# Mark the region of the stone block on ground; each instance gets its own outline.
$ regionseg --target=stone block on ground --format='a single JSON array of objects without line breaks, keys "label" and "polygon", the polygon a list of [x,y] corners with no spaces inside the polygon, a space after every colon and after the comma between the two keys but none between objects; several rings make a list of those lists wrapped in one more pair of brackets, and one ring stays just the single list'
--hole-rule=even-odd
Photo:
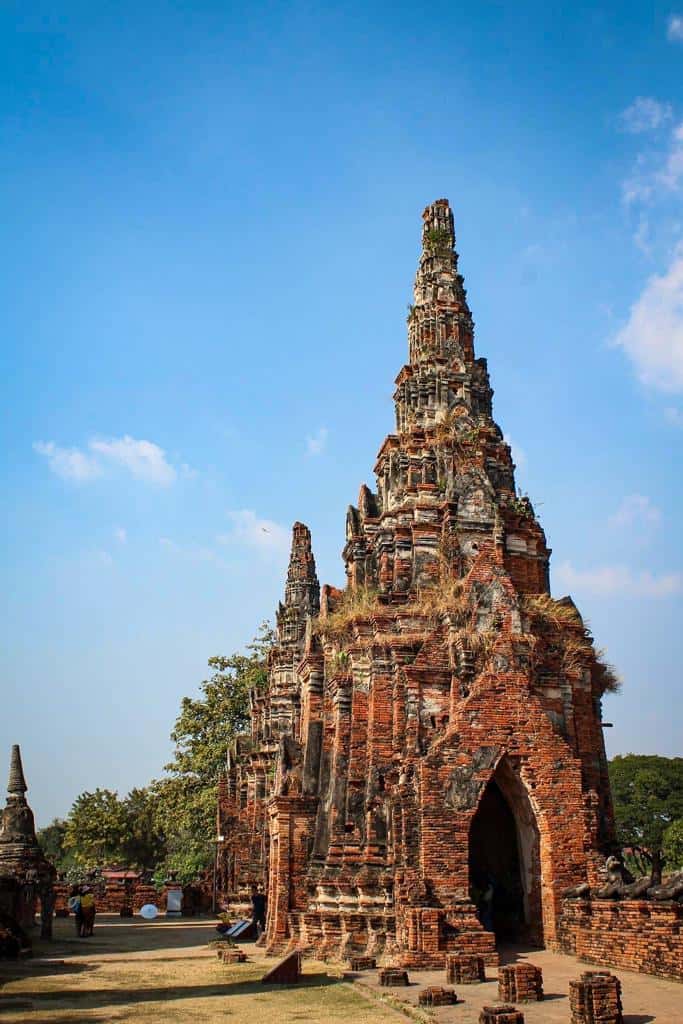
[{"label": "stone block on ground", "polygon": [[606,971],[589,971],[582,974],[580,979],[571,981],[569,994],[570,1004],[571,1024],[623,1024],[623,1011],[621,999],[621,983],[617,977]]},{"label": "stone block on ground", "polygon": [[436,986],[430,986],[422,991],[419,995],[419,1005],[436,1007],[438,1006],[455,1005],[458,1001],[456,993],[453,989]]},{"label": "stone block on ground", "polygon": [[227,946],[217,949],[218,958],[225,964],[238,963],[242,963],[247,961],[247,954],[239,948],[225,945]]},{"label": "stone block on ground", "polygon": [[265,974],[261,980],[263,984],[295,984],[300,980],[301,974],[301,955],[299,951],[294,951],[287,956],[268,972]]},{"label": "stone block on ground", "polygon": [[446,958],[446,970],[448,982],[459,984],[471,984],[485,981],[485,965],[483,956],[464,954],[449,954]]},{"label": "stone block on ground", "polygon": [[524,1024],[524,1014],[511,1005],[500,1005],[498,1006],[484,1006],[479,1017],[479,1024]]},{"label": "stone block on ground", "polygon": [[498,969],[499,999],[506,1003],[538,1001],[544,999],[542,973],[540,968],[528,962],[521,962],[502,967]]},{"label": "stone block on ground", "polygon": [[410,984],[408,974],[408,972],[399,968],[391,967],[380,969],[379,974],[380,986],[406,986]]},{"label": "stone block on ground", "polygon": [[353,971],[362,971],[376,968],[376,961],[375,957],[369,956],[351,956],[349,959],[350,966]]}]

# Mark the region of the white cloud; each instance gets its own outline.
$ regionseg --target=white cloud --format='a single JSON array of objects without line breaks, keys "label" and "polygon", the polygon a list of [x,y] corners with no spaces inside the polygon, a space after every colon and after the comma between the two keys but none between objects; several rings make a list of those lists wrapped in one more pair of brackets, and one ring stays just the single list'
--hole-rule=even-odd
[{"label": "white cloud", "polygon": [[245,509],[241,510],[228,511],[228,515],[233,524],[231,531],[218,537],[219,542],[225,544],[240,544],[255,548],[265,553],[285,554],[289,552],[291,541],[290,533],[286,528],[275,522],[267,519],[258,518],[253,510]]},{"label": "white cloud", "polygon": [[306,446],[308,455],[315,456],[322,454],[326,446],[329,430],[325,427],[321,427],[314,436],[306,436]]},{"label": "white cloud", "polygon": [[[50,470],[63,478],[84,482],[104,475],[107,464],[123,467],[135,478],[162,485],[168,485],[175,481],[177,474],[176,468],[167,461],[165,451],[155,443],[126,435],[120,438],[91,438],[87,444],[87,450],[62,448],[52,441],[34,443],[33,450],[47,458]],[[184,476],[192,476],[191,468],[183,464],[181,471]]]},{"label": "white cloud", "polygon": [[667,422],[674,426],[683,428],[683,411],[675,407],[666,407],[664,410],[664,416]]},{"label": "white cloud", "polygon": [[120,527],[116,527],[114,530],[114,536],[117,541],[122,545],[127,542],[127,532],[124,528]]},{"label": "white cloud", "polygon": [[100,439],[90,439],[89,448],[106,460],[119,464],[129,471],[133,477],[163,485],[167,485],[173,482],[177,476],[175,468],[167,462],[164,450],[154,443],[146,440],[138,440],[126,435],[122,438]]},{"label": "white cloud", "polygon": [[649,497],[641,494],[633,494],[625,497],[617,510],[609,519],[609,524],[618,527],[627,527],[642,524],[651,525],[658,524],[661,519],[661,513],[658,507],[654,505]]},{"label": "white cloud", "polygon": [[573,590],[606,596],[610,595],[636,597],[662,598],[680,592],[683,586],[683,576],[678,572],[656,575],[646,571],[635,573],[629,568],[622,565],[595,567],[582,570],[577,569],[567,560],[554,570],[553,576],[560,586]]},{"label": "white cloud", "polygon": [[102,471],[97,461],[87,454],[77,449],[61,448],[51,441],[47,442],[39,441],[33,444],[33,449],[48,460],[49,469],[56,475],[66,479],[82,482],[101,476]]},{"label": "white cloud", "polygon": [[651,147],[637,155],[632,174],[622,185],[622,199],[628,206],[637,203],[650,203],[656,200],[679,195],[683,189],[683,122],[678,122],[668,137],[665,146]]},{"label": "white cloud", "polygon": [[668,103],[662,103],[650,97],[637,97],[632,104],[619,115],[619,120],[624,130],[630,133],[637,134],[655,130],[672,117],[672,106]]},{"label": "white cloud", "polygon": [[640,296],[631,308],[628,321],[613,339],[613,344],[623,349],[633,364],[640,380],[647,385],[668,393],[679,393],[683,391],[683,247],[679,246],[669,267],[664,274],[652,276],[647,282]]},{"label": "white cloud", "polygon": [[527,464],[527,458],[524,450],[514,442],[510,435],[506,434],[504,436],[504,440],[510,447],[513,460],[517,469],[524,469]]},{"label": "white cloud", "polygon": [[669,41],[679,42],[683,41],[683,16],[677,14],[673,14],[669,16],[667,24],[667,37]]}]

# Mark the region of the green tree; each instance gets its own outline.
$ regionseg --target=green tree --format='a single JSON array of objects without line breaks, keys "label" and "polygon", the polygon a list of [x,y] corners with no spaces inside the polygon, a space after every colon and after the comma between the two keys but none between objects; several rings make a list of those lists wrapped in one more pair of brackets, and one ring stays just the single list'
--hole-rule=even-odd
[{"label": "green tree", "polygon": [[40,848],[47,859],[54,865],[58,872],[62,872],[68,869],[72,864],[73,859],[71,855],[64,847],[67,825],[65,820],[55,818],[50,824],[37,831],[36,835]]},{"label": "green tree", "polygon": [[125,802],[120,800],[116,792],[98,788],[93,792],[84,792],[76,798],[67,818],[64,840],[64,849],[70,852],[76,865],[88,869],[125,860],[125,847],[128,831],[128,819]]},{"label": "green tree", "polygon": [[683,817],[673,822],[666,830],[664,834],[663,846],[665,861],[672,869],[683,870]]},{"label": "green tree", "polygon": [[667,856],[664,845],[664,835],[674,821],[683,817],[683,758],[668,758],[655,755],[628,755],[615,757],[610,763],[609,771],[615,810],[618,840],[623,847],[631,850],[637,864],[647,864],[654,882],[659,883]]},{"label": "green tree", "polygon": [[164,830],[157,816],[157,800],[155,792],[150,788],[135,788],[125,797],[124,806],[126,824],[122,849],[123,859],[127,866],[153,870],[166,854],[166,844]]},{"label": "green tree", "polygon": [[183,697],[180,713],[171,735],[175,745],[173,759],[165,767],[167,775],[151,784],[156,800],[156,823],[166,837],[167,856],[159,871],[175,871],[180,881],[189,881],[213,862],[216,828],[217,781],[226,764],[227,750],[237,734],[245,730],[249,722],[249,690],[265,686],[267,679],[267,655],[275,636],[268,623],[263,623],[245,653],[211,657],[208,662],[213,674],[201,683],[199,698]]}]

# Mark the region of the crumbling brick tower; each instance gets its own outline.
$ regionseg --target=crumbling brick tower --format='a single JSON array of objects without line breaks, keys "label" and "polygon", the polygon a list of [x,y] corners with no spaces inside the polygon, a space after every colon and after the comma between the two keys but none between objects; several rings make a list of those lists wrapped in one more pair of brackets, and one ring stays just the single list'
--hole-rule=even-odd
[{"label": "crumbling brick tower", "polygon": [[295,942],[325,955],[392,950],[405,965],[442,966],[448,952],[476,953],[495,960],[495,936],[554,943],[562,890],[585,881],[593,883],[612,839],[613,823],[601,722],[601,695],[614,679],[597,657],[590,636],[570,598],[554,601],[549,594],[549,550],[529,499],[517,497],[510,449],[494,419],[486,360],[474,356],[472,319],[457,264],[452,213],[446,200],[437,200],[423,214],[422,249],[408,321],[409,360],[396,379],[396,430],[382,445],[375,468],[376,493],[364,485],[346,517],[346,590],[323,587],[319,613],[315,601],[297,604],[295,640],[288,640],[280,616],[269,690],[255,698],[251,751],[239,769],[233,766],[228,788],[272,765],[261,786],[249,780],[242,807],[235,807],[235,825],[267,816],[268,944],[273,951]]}]

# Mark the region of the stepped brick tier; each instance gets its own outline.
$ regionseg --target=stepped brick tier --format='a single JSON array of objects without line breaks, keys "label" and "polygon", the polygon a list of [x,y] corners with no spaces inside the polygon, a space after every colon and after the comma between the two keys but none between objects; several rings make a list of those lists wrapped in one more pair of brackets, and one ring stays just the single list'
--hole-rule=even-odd
[{"label": "stepped brick tier", "polygon": [[407,971],[394,967],[388,967],[379,970],[379,979],[380,985],[384,987],[399,986],[408,986],[410,983]]},{"label": "stepped brick tier", "polygon": [[484,1006],[479,1017],[479,1024],[524,1024],[524,1014],[511,1005]]},{"label": "stepped brick tier", "polygon": [[617,977],[606,972],[585,972],[578,981],[570,981],[570,1002],[571,1024],[623,1024],[623,1018],[621,996],[621,984]]},{"label": "stepped brick tier", "polygon": [[408,321],[409,360],[395,380],[396,431],[386,438],[377,456],[375,491],[364,485],[346,517],[345,590],[319,586],[308,528],[295,523],[284,600],[276,612],[277,640],[269,656],[267,684],[251,693],[251,733],[235,743],[219,793],[219,891],[224,904],[244,899],[253,882],[268,887],[266,943],[269,952],[295,947],[326,957],[388,954],[403,966],[444,968],[449,952],[478,956],[497,966],[496,937],[556,945],[563,890],[600,883],[604,856],[613,849],[613,818],[601,721],[601,695],[613,681],[570,597],[554,600],[549,593],[549,548],[530,501],[517,495],[510,449],[492,415],[492,394],[486,360],[474,356],[473,323],[457,264],[452,213],[446,200],[437,200],[423,214],[422,249]]},{"label": "stepped brick tier", "polygon": [[499,994],[499,999],[504,1002],[521,1002],[540,1001],[544,999],[542,972],[540,968],[527,962],[522,962],[499,968],[498,974]]},{"label": "stepped brick tier", "polygon": [[559,926],[559,945],[562,950],[587,961],[606,966],[610,965],[683,981],[683,904],[675,901],[661,902],[640,900],[602,901],[593,900],[565,900]]},{"label": "stepped brick tier", "polygon": [[419,995],[418,1003],[422,1006],[437,1006],[454,1005],[458,1003],[458,999],[455,990],[436,986],[432,986],[424,989]]},{"label": "stepped brick tier", "polygon": [[53,883],[56,873],[53,867],[45,858],[37,842],[33,813],[26,800],[27,785],[25,780],[19,745],[12,746],[6,806],[3,811],[0,826],[0,913],[7,919],[7,923],[14,921],[25,934],[34,924],[35,915],[39,904],[41,911],[41,937],[51,938],[54,901]]},{"label": "stepped brick tier", "polygon": [[461,954],[447,954],[446,959],[446,966],[447,980],[452,983],[461,984],[470,984],[486,982],[484,957]]}]

